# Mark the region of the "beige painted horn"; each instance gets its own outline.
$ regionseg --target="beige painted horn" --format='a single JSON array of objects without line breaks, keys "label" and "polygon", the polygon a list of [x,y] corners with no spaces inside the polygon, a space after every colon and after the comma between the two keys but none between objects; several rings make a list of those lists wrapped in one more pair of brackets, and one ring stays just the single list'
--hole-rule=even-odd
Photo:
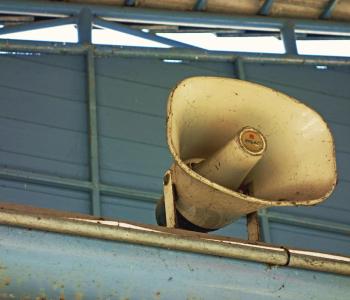
[{"label": "beige painted horn", "polygon": [[336,166],[334,145],[332,135],[326,124],[318,113],[291,97],[270,88],[244,81],[234,79],[214,77],[193,77],[184,80],[177,85],[169,96],[167,122],[167,141],[175,162],[167,173],[164,187],[165,197],[169,191],[168,182],[171,175],[171,187],[174,187],[175,210],[184,221],[206,231],[214,230],[229,224],[240,217],[261,209],[273,206],[285,206],[314,205],[323,201],[330,195],[336,185]]}]

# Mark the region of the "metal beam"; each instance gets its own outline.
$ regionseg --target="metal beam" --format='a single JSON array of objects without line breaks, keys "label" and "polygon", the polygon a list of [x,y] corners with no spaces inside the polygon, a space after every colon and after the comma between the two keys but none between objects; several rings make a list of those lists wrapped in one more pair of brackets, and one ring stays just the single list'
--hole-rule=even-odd
[{"label": "metal beam", "polygon": [[259,211],[258,214],[260,218],[261,225],[263,238],[263,241],[267,243],[271,243],[270,225],[269,222],[269,216],[266,209],[263,209]]},{"label": "metal beam", "polygon": [[35,30],[49,28],[59,26],[74,24],[76,24],[77,20],[77,18],[73,17],[69,17],[65,18],[61,18],[50,20],[38,21],[19,25],[11,26],[6,26],[0,29],[0,35],[15,33],[27,31],[31,30]]},{"label": "metal beam", "polygon": [[285,49],[287,55],[298,55],[297,44],[296,45],[295,28],[294,24],[295,23],[287,22],[281,30],[281,34]]},{"label": "metal beam", "polygon": [[[100,184],[99,165],[98,129],[97,126],[97,114],[96,91],[95,68],[95,61],[93,48],[89,47],[85,55],[86,57],[86,71],[88,111],[89,137],[90,171],[92,207],[92,214],[95,216],[101,216]],[[79,13],[78,24],[78,39],[80,44],[91,45],[92,39],[92,21],[93,19],[91,11],[87,8],[83,8]]]},{"label": "metal beam", "polygon": [[324,10],[320,16],[320,19],[329,19],[331,17],[332,13],[336,6],[338,2],[338,0],[329,0],[329,1]]},{"label": "metal beam", "polygon": [[[262,232],[262,237],[259,233],[259,238],[262,238],[264,242],[270,243],[271,240],[270,235],[268,217],[264,214],[258,214],[260,218],[260,225]],[[244,68],[244,64],[241,58],[237,58],[235,62],[235,68],[236,74],[238,79],[242,80],[246,80],[246,77]],[[248,239],[249,237],[249,224],[247,221],[248,233]]]},{"label": "metal beam", "polygon": [[86,8],[83,8],[79,14],[78,19],[78,40],[80,44],[91,44],[92,42],[92,18],[93,20],[92,14],[90,10]]},{"label": "metal beam", "polygon": [[93,22],[95,26],[100,26],[98,27],[106,28],[121,32],[135,36],[152,41],[160,43],[166,45],[179,48],[197,48],[197,47],[184,43],[183,43],[156,35],[151,33],[144,32],[140,30],[134,29],[127,26],[116,23],[109,22],[99,18],[94,18]]},{"label": "metal beam", "polygon": [[12,53],[30,52],[37,53],[58,54],[65,55],[63,54],[77,55],[86,53],[90,48],[93,49],[95,56],[110,56],[142,58],[167,59],[181,59],[193,61],[210,61],[233,62],[240,58],[245,62],[250,63],[292,64],[311,65],[317,65],[350,66],[350,58],[342,58],[322,56],[300,55],[268,54],[241,52],[232,52],[210,51],[195,49],[185,49],[169,48],[171,49],[153,48],[99,45],[83,45],[68,43],[23,41],[19,40],[0,40],[0,51]]},{"label": "metal beam", "polygon": [[207,7],[207,0],[197,0],[193,8],[193,10],[200,11],[205,11]]},{"label": "metal beam", "polygon": [[243,62],[252,63],[290,64],[313,65],[321,65],[319,64],[345,66],[350,65],[350,58],[341,58],[320,56],[300,55],[268,54],[241,52],[231,52],[209,51],[193,49],[178,49],[174,48],[168,49],[146,48],[134,47],[119,47],[102,45],[100,46],[95,46],[95,53],[99,56],[109,55],[113,56],[126,57],[152,58],[159,59],[177,59],[199,61],[213,61],[234,62],[237,58],[241,58]]},{"label": "metal beam", "polygon": [[[19,170],[4,168],[0,168],[0,178],[8,180],[18,181],[44,185],[69,189],[83,191],[93,191],[93,186],[92,182],[88,181],[66,178],[31,172]],[[100,184],[99,187],[101,193],[105,195],[115,196],[129,199],[133,199],[147,202],[154,203],[161,197],[160,193],[156,193],[121,187],[108,185],[104,184]]]},{"label": "metal beam", "polygon": [[101,216],[100,185],[99,187],[100,180],[100,176],[99,157],[98,134],[97,110],[96,93],[95,66],[95,60],[93,51],[90,47],[86,55],[87,75],[87,83],[88,105],[88,112],[89,134],[89,141],[90,163],[90,173],[92,185],[92,214],[96,216]]},{"label": "metal beam", "polygon": [[[123,7],[118,7],[105,5],[91,5],[75,3],[59,2],[26,1],[24,6],[23,1],[17,0],[2,0],[0,3],[0,13],[23,15],[62,16],[78,15],[83,7],[89,8],[95,16],[115,21],[151,24],[180,25],[185,26],[211,28],[226,28],[269,29],[280,30],[288,19],[257,16],[253,17],[243,16],[228,16],[221,14],[216,14],[205,12],[198,14],[198,12],[176,12],[172,11]],[[295,20],[295,25],[296,29],[312,31],[345,33],[350,34],[350,24],[346,22],[338,22],[314,20],[304,20]]]},{"label": "metal beam", "polygon": [[259,11],[260,16],[261,15],[263,15],[267,16],[270,12],[272,5],[274,1],[275,0],[265,0],[265,1],[261,7]]},{"label": "metal beam", "polygon": [[306,217],[295,216],[291,214],[282,213],[273,211],[269,211],[265,213],[271,221],[279,223],[297,226],[301,226],[307,228],[318,230],[331,232],[336,233],[344,234],[350,236],[350,225],[338,223]]},{"label": "metal beam", "polygon": [[71,43],[49,42],[33,41],[13,40],[15,39],[8,40],[4,39],[0,39],[0,51],[12,53],[16,54],[17,53],[25,53],[29,52],[38,53],[53,54],[68,55],[80,55],[86,53],[90,46]]},{"label": "metal beam", "polygon": [[125,6],[135,6],[136,2],[136,0],[125,0],[124,3]]},{"label": "metal beam", "polygon": [[142,201],[147,202],[154,204],[161,198],[161,194],[157,193],[139,190],[108,185],[104,184],[100,184],[100,190],[103,195],[107,195],[120,197]]},{"label": "metal beam", "polygon": [[75,190],[88,191],[92,190],[92,186],[91,182],[55,176],[19,170],[4,168],[0,168],[0,178],[8,180],[19,181],[50,186],[71,189]]},{"label": "metal beam", "polygon": [[[270,235],[268,217],[265,215],[267,214],[259,214],[260,220],[260,226],[262,231],[262,235],[263,241],[268,242],[268,244],[271,240]],[[242,80],[246,80],[246,76],[244,67],[244,63],[242,59],[241,58],[237,58],[235,62],[234,61],[235,67],[236,75],[238,79]],[[248,238],[249,236],[249,228],[248,230]]]},{"label": "metal beam", "polygon": [[[263,209],[261,214],[259,211],[258,215],[260,218],[260,225],[262,232],[262,237],[264,242],[270,243],[271,241],[269,222],[267,214],[265,209]],[[238,58],[235,62],[236,76],[241,80],[246,80],[246,76],[244,66],[244,64],[241,58]],[[249,236],[249,230],[248,232],[248,238]]]},{"label": "metal beam", "polygon": [[235,72],[237,76],[238,79],[245,80],[246,76],[245,75],[244,64],[242,59],[241,58],[237,58],[234,63],[235,65]]}]

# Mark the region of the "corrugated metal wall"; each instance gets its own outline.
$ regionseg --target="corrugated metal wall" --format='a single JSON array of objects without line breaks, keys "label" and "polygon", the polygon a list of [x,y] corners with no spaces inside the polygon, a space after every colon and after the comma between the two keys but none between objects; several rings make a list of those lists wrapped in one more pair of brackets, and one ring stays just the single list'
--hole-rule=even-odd
[{"label": "corrugated metal wall", "polygon": [[[0,167],[89,181],[88,124],[85,65],[83,57],[74,56],[35,55],[31,56],[0,55],[0,92]],[[191,76],[202,75],[236,77],[234,65],[230,63],[198,62],[167,63],[154,59],[138,59],[110,57],[96,58],[96,74],[101,182],[107,184],[160,193],[163,172],[171,165],[171,158],[165,140],[165,111],[167,98],[170,90],[179,80]],[[322,114],[329,123],[336,140],[339,177],[339,184],[333,196],[322,205],[312,208],[282,208],[278,210],[299,217],[310,217],[350,225],[350,204],[347,200],[350,190],[350,143],[349,126],[350,100],[349,69],[344,67],[330,67],[326,70],[310,66],[255,64],[245,64],[246,80],[260,83],[277,89],[301,100]],[[91,213],[91,201],[88,192],[75,191],[2,178],[0,182],[0,200],[86,213]],[[350,237],[344,235],[278,223],[269,222],[272,242],[293,246],[350,254]],[[138,200],[102,195],[102,216],[154,224],[154,203]],[[246,237],[244,219],[218,232],[222,234]]]},{"label": "corrugated metal wall", "polygon": [[[85,69],[83,57],[57,56],[14,56],[0,55],[0,101],[1,105],[0,116],[0,161],[1,167],[71,178],[88,180],[88,151],[86,90]],[[81,192],[73,191],[21,182],[2,180],[0,198],[5,201],[9,201],[32,205],[90,213],[90,204],[89,195]]]}]

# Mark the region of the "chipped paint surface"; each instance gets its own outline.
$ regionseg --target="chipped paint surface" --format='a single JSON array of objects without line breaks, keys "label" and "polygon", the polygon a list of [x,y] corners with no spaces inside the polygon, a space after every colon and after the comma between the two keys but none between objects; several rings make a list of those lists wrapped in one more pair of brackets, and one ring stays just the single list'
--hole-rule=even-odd
[{"label": "chipped paint surface", "polygon": [[346,299],[350,292],[350,277],[345,276],[280,267],[273,267],[260,263],[200,254],[104,240],[18,228],[0,225],[0,283],[0,299],[72,299],[76,300],[95,299],[203,299],[298,299],[327,299],[331,293],[333,299]]}]

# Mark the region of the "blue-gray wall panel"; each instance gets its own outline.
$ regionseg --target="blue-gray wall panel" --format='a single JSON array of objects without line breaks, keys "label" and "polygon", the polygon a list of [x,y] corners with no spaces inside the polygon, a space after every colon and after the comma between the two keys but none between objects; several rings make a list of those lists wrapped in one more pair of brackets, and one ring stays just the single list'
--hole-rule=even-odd
[{"label": "blue-gray wall panel", "polygon": [[[85,118],[81,118],[77,120],[76,116],[80,115],[86,110],[86,106],[85,102],[78,101],[74,101],[53,96],[49,96],[40,94],[26,92],[19,89],[21,84],[14,88],[2,87],[0,82],[1,100],[1,108],[0,117],[3,118],[19,120],[35,124],[73,131],[86,133],[87,123]],[[51,111],[55,112],[49,114],[47,114]]]},{"label": "blue-gray wall panel", "polygon": [[245,68],[246,74],[249,80],[255,78],[262,79],[288,87],[294,87],[301,91],[308,91],[337,97],[347,99],[350,92],[350,87],[347,79],[350,75],[349,71],[349,67],[328,67],[328,69],[319,69],[315,66],[307,65],[285,65],[260,63],[246,63]]},{"label": "blue-gray wall panel", "polygon": [[110,57],[97,59],[97,90],[101,161],[101,178],[104,183],[114,184],[160,192],[162,175],[171,164],[171,158],[166,143],[165,122],[167,98],[172,88],[181,80],[187,77],[203,75],[210,76],[234,76],[234,66],[230,63],[166,63],[161,60],[135,59]]},{"label": "blue-gray wall panel", "polygon": [[118,140],[118,139],[126,141],[134,141],[152,146],[161,147],[167,149],[166,144],[166,138],[164,129],[165,119],[164,117],[152,116],[137,112],[127,112],[116,109],[101,107],[99,110],[100,129],[103,130],[102,136]]},{"label": "blue-gray wall panel", "polygon": [[[118,181],[118,185],[122,186],[127,187],[154,192],[161,194],[162,186],[162,180],[163,176],[154,176],[131,171],[127,171],[123,170],[119,171],[108,169],[105,165],[103,166],[104,170],[103,175],[104,183],[112,185],[115,185],[115,181]],[[169,164],[170,162],[170,155],[169,157]]]},{"label": "blue-gray wall panel", "polygon": [[80,179],[88,179],[88,158],[86,102],[85,69],[83,57],[76,56],[16,55],[0,55],[0,103],[1,107],[0,118],[0,139],[3,141],[0,146],[0,167],[15,168],[23,170]]},{"label": "blue-gray wall panel", "polygon": [[97,73],[99,77],[103,77],[118,81],[122,81],[126,83],[135,83],[144,86],[149,86],[164,89],[172,89],[176,83],[184,78],[184,75],[188,77],[201,75],[212,76],[224,76],[230,74],[232,77],[234,73],[234,66],[230,63],[193,62],[171,63],[164,62],[161,60],[153,59],[129,58],[107,57],[97,59]]},{"label": "blue-gray wall panel", "polygon": [[350,241],[349,236],[334,233],[326,232],[288,225],[275,223],[270,223],[272,242],[276,244],[280,244],[285,246],[296,247],[303,249],[308,249],[316,251],[335,253],[346,255],[350,255]]},{"label": "blue-gray wall panel", "polygon": [[170,155],[167,149],[135,142],[105,138],[101,138],[100,141],[102,178],[103,182],[111,184],[120,184],[126,180],[122,177],[127,176],[128,180],[126,186],[138,188],[146,186],[143,180],[146,176],[149,183],[152,177],[152,184],[145,188],[147,189],[160,192],[163,174],[169,167],[171,163]]},{"label": "blue-gray wall panel", "polygon": [[166,100],[168,97],[170,87],[168,88],[149,86],[134,82],[128,82],[104,76],[100,75],[98,77],[98,87],[97,85],[99,107],[101,108],[114,109],[123,112],[130,112],[141,113],[145,115],[154,116],[164,118],[164,113],[166,109]]},{"label": "blue-gray wall panel", "polygon": [[[65,100],[70,100],[84,102],[85,98],[84,96],[85,88],[84,62],[83,57],[73,56],[45,55],[36,56],[26,55],[0,55],[1,60],[0,85],[1,86],[17,89],[31,93],[53,97],[63,98]],[[55,60],[55,64],[51,63]]]},{"label": "blue-gray wall panel", "polygon": [[[86,136],[80,133],[24,122],[17,120],[9,120],[0,118],[0,139],[7,142],[2,144],[0,149],[4,154],[9,153],[16,154],[26,160],[28,165],[26,170],[30,171],[43,172],[51,175],[68,176],[76,178],[82,178],[86,177],[86,164],[84,164],[84,153],[86,153]],[[12,168],[24,169],[21,161],[17,159],[11,160],[7,160],[0,161],[0,165]],[[37,158],[45,160],[50,164],[37,164],[30,158]],[[52,163],[62,167],[52,169]]]},{"label": "blue-gray wall panel", "polygon": [[135,200],[125,199],[118,197],[102,196],[102,216],[120,220],[127,220],[139,223],[150,224],[156,225],[155,218],[155,204],[148,202]]},{"label": "blue-gray wall panel", "polygon": [[89,214],[91,210],[91,204],[89,194],[87,193],[57,188],[45,186],[29,183],[12,181],[0,179],[0,201],[16,203],[40,207],[83,213]]},{"label": "blue-gray wall panel", "polygon": [[247,236],[246,217],[242,217],[242,218],[227,226],[219,230],[213,232],[214,234],[226,236],[233,236],[239,238],[245,239],[249,238]]}]

